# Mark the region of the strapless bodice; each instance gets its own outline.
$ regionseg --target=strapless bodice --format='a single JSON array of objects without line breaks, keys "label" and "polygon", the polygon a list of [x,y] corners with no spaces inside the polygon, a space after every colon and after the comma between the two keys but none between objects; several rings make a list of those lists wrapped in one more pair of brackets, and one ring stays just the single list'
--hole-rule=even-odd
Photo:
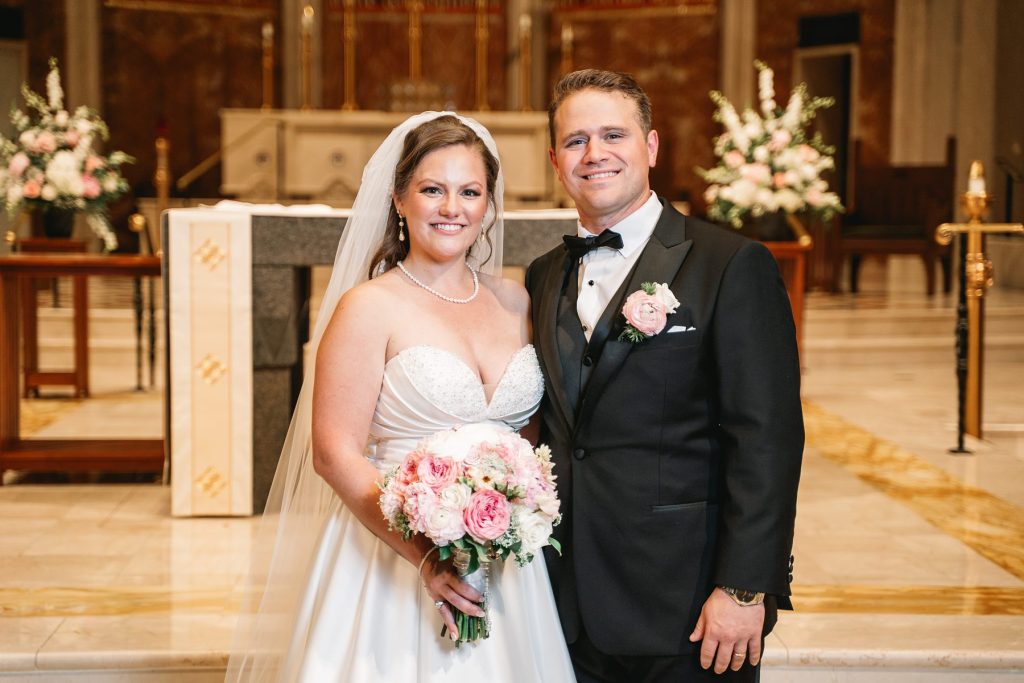
[{"label": "strapless bodice", "polygon": [[479,376],[459,356],[438,347],[421,345],[404,349],[385,364],[382,386],[371,425],[366,455],[378,469],[386,469],[401,462],[405,455],[425,436],[463,424],[486,422],[503,423],[519,430],[538,408],[545,385],[533,345],[526,345],[512,355],[489,401]]}]

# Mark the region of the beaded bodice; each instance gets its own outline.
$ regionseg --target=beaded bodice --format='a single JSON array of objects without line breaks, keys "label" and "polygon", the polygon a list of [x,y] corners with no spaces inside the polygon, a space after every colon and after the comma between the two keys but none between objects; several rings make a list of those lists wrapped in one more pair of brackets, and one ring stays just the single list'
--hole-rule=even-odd
[{"label": "beaded bodice", "polygon": [[422,345],[405,349],[388,361],[385,367],[382,386],[371,426],[366,456],[379,467],[388,467],[399,463],[418,440],[427,435],[459,425],[480,422],[500,422],[517,429],[523,427],[539,406],[545,385],[533,345],[526,345],[512,355],[489,400],[479,377],[458,355],[437,347]]}]

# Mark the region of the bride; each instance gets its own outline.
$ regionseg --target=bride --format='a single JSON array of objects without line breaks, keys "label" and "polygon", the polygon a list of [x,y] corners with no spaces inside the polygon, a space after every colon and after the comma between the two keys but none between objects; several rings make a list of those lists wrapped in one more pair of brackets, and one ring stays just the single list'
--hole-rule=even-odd
[{"label": "bride", "polygon": [[456,632],[452,609],[479,616],[482,595],[463,580],[421,534],[406,541],[388,529],[378,505],[382,473],[399,462],[421,437],[462,424],[494,420],[520,429],[537,409],[544,388],[539,363],[529,340],[527,294],[521,286],[500,278],[503,182],[493,138],[478,122],[448,113],[430,112],[411,117],[392,132],[368,163],[339,247],[311,344],[315,364],[306,375],[256,544],[250,587],[228,669],[229,681],[489,681],[572,681],[573,676],[542,558],[522,568],[509,561],[493,572],[487,603],[492,624],[490,638],[457,647],[439,635],[443,623]]}]

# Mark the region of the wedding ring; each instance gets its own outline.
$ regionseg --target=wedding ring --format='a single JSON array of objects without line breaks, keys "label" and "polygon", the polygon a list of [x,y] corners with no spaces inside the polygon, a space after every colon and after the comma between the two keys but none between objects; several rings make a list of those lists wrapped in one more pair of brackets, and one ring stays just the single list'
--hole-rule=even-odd
[{"label": "wedding ring", "polygon": [[746,654],[745,652],[735,652],[732,656],[734,657],[732,658],[737,658],[741,659],[745,658]]},{"label": "wedding ring", "polygon": [[444,600],[438,600],[433,603],[435,608],[439,609],[444,606],[445,602]]}]

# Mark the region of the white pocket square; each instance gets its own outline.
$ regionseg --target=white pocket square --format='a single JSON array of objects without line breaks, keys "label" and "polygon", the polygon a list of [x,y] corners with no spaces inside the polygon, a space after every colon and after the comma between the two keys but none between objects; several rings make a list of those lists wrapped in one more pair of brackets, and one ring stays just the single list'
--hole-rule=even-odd
[{"label": "white pocket square", "polygon": [[667,333],[672,334],[670,333],[687,332],[694,331],[697,329],[694,326],[676,325],[667,330]]}]

